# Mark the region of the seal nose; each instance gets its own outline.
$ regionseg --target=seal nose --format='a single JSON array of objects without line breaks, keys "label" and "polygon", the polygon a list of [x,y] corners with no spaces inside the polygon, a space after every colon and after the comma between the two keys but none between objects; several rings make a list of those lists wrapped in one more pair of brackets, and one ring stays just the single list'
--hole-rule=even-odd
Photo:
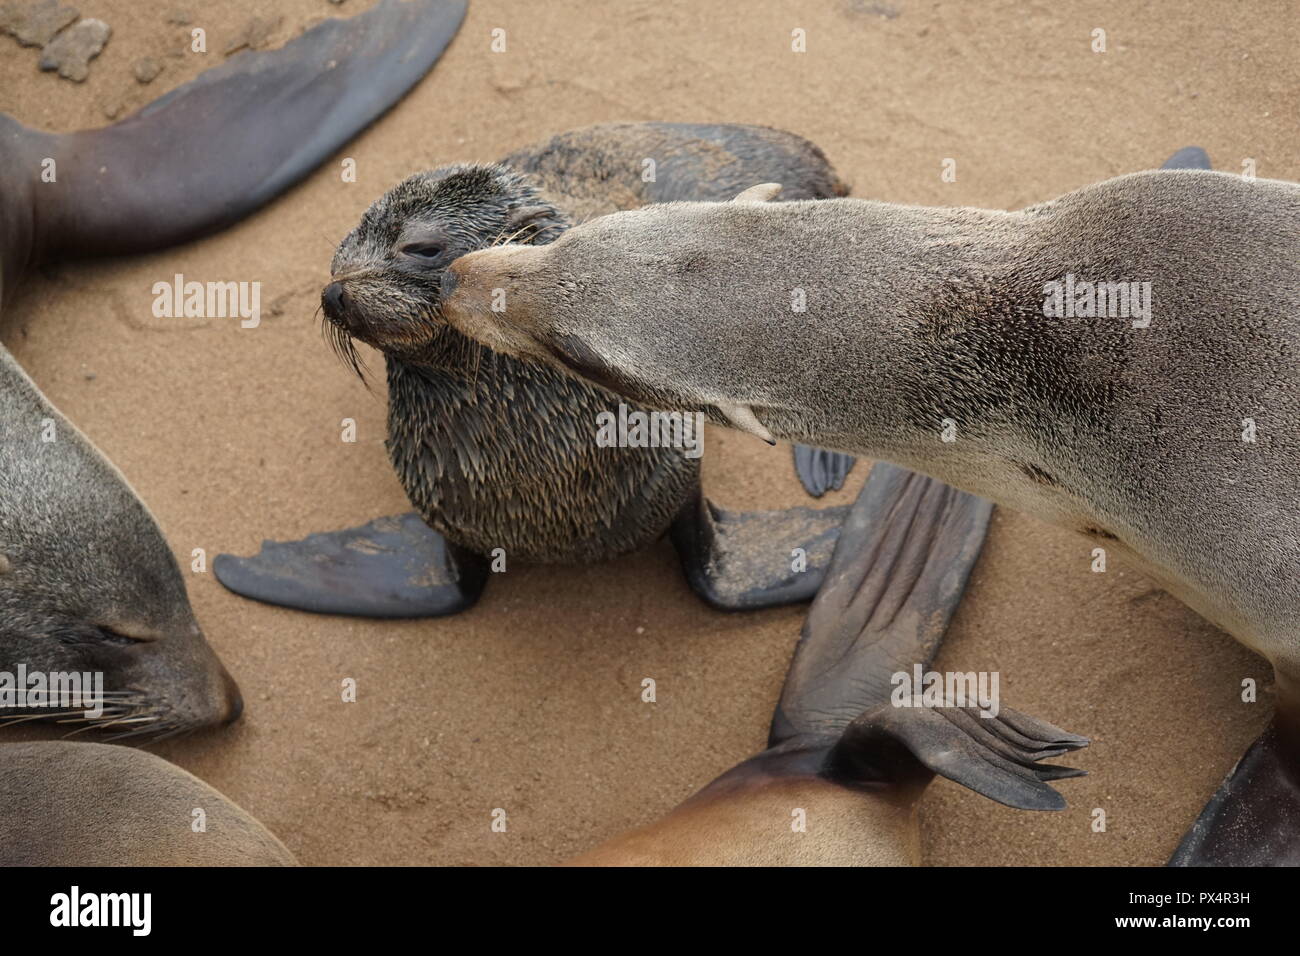
[{"label": "seal nose", "polygon": [[226,712],[221,721],[223,726],[233,724],[241,717],[244,707],[244,702],[238,685],[227,671],[223,667],[222,676],[226,698]]},{"label": "seal nose", "polygon": [[330,282],[324,289],[322,295],[322,304],[327,316],[332,320],[341,319],[345,303],[345,294],[342,284],[338,282]]}]

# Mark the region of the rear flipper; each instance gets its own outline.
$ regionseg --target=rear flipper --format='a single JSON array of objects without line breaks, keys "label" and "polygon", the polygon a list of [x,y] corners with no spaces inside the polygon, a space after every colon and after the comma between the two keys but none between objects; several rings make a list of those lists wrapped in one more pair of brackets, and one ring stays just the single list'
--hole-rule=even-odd
[{"label": "rear flipper", "polygon": [[710,605],[721,610],[751,610],[810,600],[820,587],[848,506],[821,509],[805,508],[760,512],[733,512],[718,508],[697,492],[697,496],[686,504],[672,526],[671,536],[690,586]]},{"label": "rear flipper", "polygon": [[23,156],[16,158],[38,176],[44,156],[57,161],[57,182],[39,185],[38,259],[66,255],[122,254],[163,247],[220,229],[239,220],[298,181],[394,104],[433,66],[456,33],[465,13],[465,0],[388,0],[352,18],[326,20],[277,50],[241,53],[110,127],[58,135],[23,130]]},{"label": "rear flipper", "polygon": [[1023,810],[1061,810],[1067,806],[1063,797],[1044,782],[1085,775],[1085,770],[1037,763],[1086,746],[1089,740],[1003,706],[995,717],[985,719],[977,709],[960,707],[948,700],[943,707],[923,706],[905,708],[886,705],[857,717],[833,747],[822,772],[828,778],[845,784],[890,779],[913,758],[928,769],[1005,805]]},{"label": "rear flipper", "polygon": [[1169,861],[1169,866],[1300,866],[1300,749],[1287,743],[1295,736],[1286,734],[1276,722],[1254,742],[1199,815]]},{"label": "rear flipper", "polygon": [[379,518],[356,528],[312,535],[295,542],[265,541],[260,553],[247,559],[221,553],[212,566],[219,581],[232,592],[263,602],[312,612],[382,618],[410,618],[452,615],[475,604],[487,579],[487,560],[452,544],[428,526],[417,513]]},{"label": "rear flipper", "polygon": [[829,490],[839,490],[856,462],[856,457],[847,454],[798,444],[792,446],[796,473],[808,494],[819,499]]},{"label": "rear flipper", "polygon": [[895,706],[897,673],[912,678],[914,667],[927,665],[937,650],[981,549],[992,504],[926,477],[880,462],[871,474],[842,529],[823,586],[811,608],[773,720],[769,744],[781,753],[826,748],[822,775],[848,785],[907,780],[937,772],[1007,805],[1028,809],[1061,809],[1065,801],[1043,781],[1081,775],[1082,771],[1035,764],[1086,745],[1087,740],[1002,706],[992,719],[948,699],[943,706]]}]

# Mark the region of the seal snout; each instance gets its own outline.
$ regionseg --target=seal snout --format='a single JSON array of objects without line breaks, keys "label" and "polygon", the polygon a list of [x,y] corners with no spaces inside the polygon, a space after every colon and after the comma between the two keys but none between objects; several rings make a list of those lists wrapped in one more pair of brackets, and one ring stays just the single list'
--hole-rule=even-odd
[{"label": "seal snout", "polygon": [[221,678],[225,701],[225,711],[219,722],[223,726],[233,724],[242,716],[244,705],[242,694],[236,682],[223,665],[221,669]]},{"label": "seal snout", "polygon": [[341,320],[345,307],[345,292],[342,283],[336,281],[332,281],[324,287],[322,294],[322,305],[327,316],[333,321]]}]

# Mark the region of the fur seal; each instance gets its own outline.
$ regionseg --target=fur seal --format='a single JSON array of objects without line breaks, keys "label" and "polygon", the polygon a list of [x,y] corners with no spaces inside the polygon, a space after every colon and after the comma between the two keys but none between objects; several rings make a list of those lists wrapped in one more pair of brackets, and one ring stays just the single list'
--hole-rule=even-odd
[{"label": "fur seal", "polygon": [[[910,865],[921,862],[915,804],[936,772],[1009,806],[1035,810],[1062,810],[1066,802],[1047,782],[1083,774],[1081,770],[1039,762],[1085,746],[1089,741],[1004,706],[993,719],[980,717],[972,707],[895,707],[892,675],[926,666],[938,649],[984,539],[992,504],[926,477],[883,463],[876,465],[842,529],[824,585],[811,606],[772,723],[767,749],[720,776],[661,820],[619,836],[569,861],[567,865]],[[800,812],[806,821],[803,830],[792,825]]]},{"label": "fur seal", "polygon": [[[403,95],[433,65],[458,27],[465,9],[462,0],[387,0],[364,15],[321,23],[277,51],[239,54],[111,127],[59,135],[38,132],[0,114],[0,299],[11,300],[24,271],[54,258],[153,250],[228,226],[292,185]],[[242,707],[237,688],[206,642],[194,618],[179,568],[152,515],[113,465],[51,405],[7,352],[0,346],[0,673],[103,673],[105,706],[99,718],[44,708],[6,709],[4,716],[71,718],[125,736],[172,734],[236,719]]]},{"label": "fur seal", "polygon": [[[181,768],[145,751],[106,744],[61,741],[0,744],[0,866],[294,866],[298,863],[287,848],[258,821],[213,788]],[[203,810],[203,829],[195,830],[195,810]]]},{"label": "fur seal", "polygon": [[[577,227],[547,246],[504,246],[457,259],[444,283],[443,313],[456,326],[496,349],[563,362],[579,351],[592,375],[652,407],[732,409],[713,418],[756,431],[885,458],[1077,531],[1132,562],[1196,610],[1273,663],[1278,689],[1277,716],[1200,817],[1174,863],[1300,863],[1300,517],[1294,509],[1300,478],[1300,185],[1196,169],[1128,174],[1016,212],[902,206],[844,198],[820,203],[679,203],[616,214]],[[785,304],[794,285],[807,290],[808,314],[792,319]],[[485,308],[484,295],[504,288],[506,311]],[[1076,279],[1082,284],[1064,312],[1061,291]],[[1123,314],[1144,287],[1149,308]]]},{"label": "fur seal", "polygon": [[[455,165],[412,176],[376,201],[338,248],[321,301],[338,350],[357,369],[354,337],[384,352],[389,382],[388,452],[416,513],[382,518],[358,528],[311,536],[300,542],[269,542],[251,559],[219,555],[213,569],[226,588],[261,601],[312,611],[387,617],[431,616],[456,612],[476,602],[486,578],[486,556],[501,548],[510,559],[548,563],[598,562],[643,547],[670,529],[691,585],[714,607],[741,610],[810,599],[817,588],[845,509],[739,514],[716,508],[700,494],[698,457],[679,447],[610,447],[597,444],[597,422],[627,407],[613,393],[543,364],[495,355],[448,326],[438,313],[441,277],[454,258],[511,236],[543,245],[579,220],[648,203],[727,197],[757,177],[783,175],[793,198],[819,199],[848,192],[816,145],[787,132],[752,126],[644,123],[602,125],[571,131],[509,155],[502,165]],[[819,492],[843,482],[851,457],[800,447],[794,453],[806,485]],[[794,547],[805,549],[808,568],[791,569]],[[658,161],[654,177],[642,177],[648,157]]]}]

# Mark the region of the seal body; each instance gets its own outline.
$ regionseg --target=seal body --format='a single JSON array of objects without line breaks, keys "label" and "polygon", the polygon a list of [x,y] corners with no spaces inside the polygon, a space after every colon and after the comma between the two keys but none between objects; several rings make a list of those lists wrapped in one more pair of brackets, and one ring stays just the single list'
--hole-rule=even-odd
[{"label": "seal body", "polygon": [[[1132,557],[1188,603],[1278,664],[1281,680],[1300,676],[1300,517],[1290,505],[1300,488],[1300,267],[1300,186],[1206,172],[1151,172],[1121,177],[1017,213],[906,207],[849,199],[817,203],[671,204],[597,219],[542,248],[504,247],[466,257],[452,266],[457,288],[444,307],[453,324],[496,345],[563,364],[574,343],[630,397],[661,407],[745,407],[772,434],[889,459],[1084,533]],[[1150,283],[1151,317],[1045,316],[1045,303],[1070,275],[1092,283]],[[504,288],[512,307],[502,314],[483,309],[483,286]],[[807,289],[809,314],[792,319],[784,307],[793,286]],[[1258,440],[1242,441],[1250,419]]]},{"label": "seal body", "polygon": [[[1300,185],[1179,169],[1131,174],[1016,212],[906,207],[873,202],[674,204],[608,216],[572,230],[547,248],[501,247],[465,257],[452,266],[444,312],[455,326],[506,352],[541,357],[578,373],[572,355],[628,397],[662,408],[713,406],[716,419],[753,431],[859,452],[910,467],[1079,532],[1131,563],[1273,664],[1279,693],[1274,719],[1198,819],[1173,858],[1177,864],[1294,864],[1300,855],[1300,541],[1300,202]],[[795,286],[807,291],[808,314],[793,322],[779,304]],[[513,306],[502,314],[485,309],[484,288],[500,288]]]},{"label": "seal body", "polygon": [[[325,297],[326,314],[349,333],[384,350],[389,384],[389,454],[408,496],[427,522],[450,541],[481,555],[499,548],[522,561],[556,563],[596,562],[636,549],[660,537],[699,486],[699,460],[680,447],[599,447],[594,440],[599,414],[617,411],[622,400],[603,385],[576,378],[549,364],[493,353],[445,323],[437,314],[441,285],[437,275],[456,257],[507,237],[538,244],[550,242],[572,223],[614,211],[685,198],[722,200],[757,178],[786,177],[791,198],[819,199],[847,192],[817,146],[790,133],[759,127],[648,123],[603,125],[572,131],[508,156],[502,166],[454,166],[410,178],[377,201],[341,245],[331,269],[342,291]],[[402,255],[412,247],[424,256]],[[648,179],[646,162],[656,164]]]},{"label": "seal body", "polygon": [[286,847],[257,820],[207,784],[175,765],[144,751],[103,744],[60,741],[0,744],[0,866],[291,866],[297,863]]}]

